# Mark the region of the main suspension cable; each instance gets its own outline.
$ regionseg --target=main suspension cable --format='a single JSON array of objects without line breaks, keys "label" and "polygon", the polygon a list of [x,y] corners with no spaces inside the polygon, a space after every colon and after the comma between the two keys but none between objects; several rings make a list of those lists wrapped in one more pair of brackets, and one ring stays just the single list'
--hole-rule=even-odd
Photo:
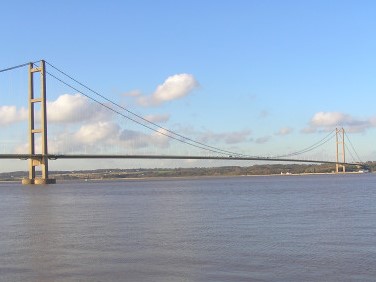
[{"label": "main suspension cable", "polygon": [[[153,122],[148,120],[141,116],[111,100],[86,85],[59,69],[53,65],[46,61],[47,64],[62,74],[75,82],[113,105],[125,111],[141,120],[158,128],[164,130],[169,133],[189,141],[184,143],[188,144],[192,143],[197,144],[201,147],[206,147],[211,149],[209,151],[215,150],[217,153],[234,155],[239,156],[248,157],[248,155],[238,153],[225,150],[205,144],[201,142],[197,141],[173,131],[163,127]],[[148,127],[146,127],[154,131],[158,131],[149,127]],[[181,139],[176,138],[172,139],[179,140]],[[135,120],[131,119],[132,121],[136,122]],[[139,124],[143,124],[138,122],[137,122]],[[168,135],[166,136],[173,137]]]},{"label": "main suspension cable", "polygon": [[[353,145],[346,132],[345,133],[346,138],[350,144],[353,151],[357,157],[358,161],[362,163],[362,161],[357,152],[355,149],[355,147]],[[350,150],[349,151],[350,153]],[[354,159],[355,161],[355,158]]]},{"label": "main suspension cable", "polygon": [[225,153],[221,150],[210,149],[205,147],[190,143],[186,141],[173,136],[167,134],[149,126],[142,123],[128,116],[127,116],[120,112],[97,100],[89,95],[86,94],[69,84],[52,74],[46,71],[46,73],[58,81],[69,87],[74,90],[83,95],[89,99],[97,103],[111,111],[117,114],[138,124],[153,131],[172,139],[188,145],[214,153],[221,154],[228,154],[227,150]]},{"label": "main suspension cable", "polygon": [[353,155],[351,151],[349,149],[346,143],[345,142],[345,147],[348,153],[348,155],[349,153],[351,157],[354,163],[355,161],[356,163],[356,160]]},{"label": "main suspension cable", "polygon": [[[128,116],[83,92],[79,90],[75,87],[47,71],[45,72],[55,79],[81,94],[93,101],[99,104],[115,113],[140,125],[148,129],[175,140],[188,145],[205,150],[215,153],[243,157],[249,157],[249,155],[242,154],[230,151],[225,150],[205,144],[201,142],[197,141],[173,131],[163,127],[153,122],[148,120],[125,107],[113,101],[89,87],[56,67],[50,63],[46,61],[46,64],[76,83],[88,90],[109,103],[123,110],[140,120]],[[291,153],[283,155],[276,156],[276,158],[295,156],[303,154],[313,150],[323,145],[328,142],[332,137],[334,130],[319,141],[308,147],[298,151]],[[162,132],[162,130],[166,132]]]},{"label": "main suspension cable", "polygon": [[40,61],[36,61],[34,62],[30,62],[26,63],[11,67],[3,69],[0,70],[0,73],[12,70],[26,66],[30,64],[30,63],[33,64],[37,62],[38,62]]},{"label": "main suspension cable", "polygon": [[283,157],[287,157],[299,155],[313,150],[323,145],[332,139],[334,136],[335,135],[331,136],[334,132],[336,130],[334,130],[330,132],[330,133],[320,140],[312,145],[308,147],[298,151],[283,155],[275,156],[278,158]]}]

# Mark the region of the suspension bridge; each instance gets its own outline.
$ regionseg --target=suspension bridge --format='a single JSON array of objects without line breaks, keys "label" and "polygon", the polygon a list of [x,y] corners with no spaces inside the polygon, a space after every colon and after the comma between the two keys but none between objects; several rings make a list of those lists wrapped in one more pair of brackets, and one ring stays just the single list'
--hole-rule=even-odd
[{"label": "suspension bridge", "polygon": [[[101,159],[119,159],[196,160],[255,161],[331,164],[335,165],[337,174],[341,169],[344,173],[346,165],[364,166],[355,149],[343,128],[337,128],[317,142],[301,150],[282,155],[272,156],[259,156],[246,154],[224,149],[210,145],[166,128],[144,117],[117,103],[89,87],[65,72],[46,61],[42,60],[10,67],[0,70],[0,74],[19,69],[28,68],[28,112],[27,116],[28,126],[27,134],[28,138],[28,153],[0,153],[0,159],[11,159],[28,160],[29,176],[23,180],[23,184],[50,184],[55,183],[54,179],[49,178],[49,161],[54,160]],[[47,98],[47,77],[85,97],[102,109],[106,110],[131,124],[142,128],[168,140],[172,140],[185,146],[199,150],[199,154],[153,154],[147,153],[143,154],[103,153],[99,154],[87,153],[50,153],[47,127],[48,123]],[[295,158],[318,148],[335,138],[336,149],[335,160],[320,160]],[[350,154],[356,161],[350,162],[346,161],[346,154]],[[35,86],[39,85],[40,95],[36,95]],[[41,169],[41,175],[37,176],[36,168]],[[39,81],[34,78],[39,74]],[[94,112],[92,116],[98,114]],[[135,130],[130,133],[135,134]],[[346,144],[350,144],[350,149]]]}]

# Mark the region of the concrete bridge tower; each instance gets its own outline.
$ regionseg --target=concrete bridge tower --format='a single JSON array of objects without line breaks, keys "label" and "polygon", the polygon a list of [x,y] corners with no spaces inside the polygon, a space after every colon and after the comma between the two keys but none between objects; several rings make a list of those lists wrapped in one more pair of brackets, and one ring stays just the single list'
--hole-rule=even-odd
[{"label": "concrete bridge tower", "polygon": [[[56,183],[56,179],[50,179],[48,173],[48,153],[47,130],[47,120],[46,97],[46,76],[45,61],[41,59],[39,67],[34,67],[33,63],[29,63],[29,98],[28,100],[29,116],[28,120],[29,124],[28,132],[29,142],[29,153],[30,157],[29,164],[29,177],[22,180],[22,184],[51,184]],[[34,74],[40,73],[40,97],[36,98],[34,96]],[[35,119],[35,105],[40,102],[40,128],[35,128],[36,124]],[[36,155],[35,137],[36,133],[41,135],[41,154]],[[36,167],[41,166],[41,177],[36,177]]]},{"label": "concrete bridge tower", "polygon": [[[339,128],[341,129],[336,128],[336,163],[337,161],[336,168],[336,173],[339,173],[339,168],[340,164],[338,163],[339,161],[339,155],[340,155],[339,151],[340,151],[339,147],[341,147],[341,154],[342,158],[341,162],[343,163],[347,162],[345,160],[345,139],[344,141],[345,132],[344,128]],[[346,171],[345,166],[346,165],[342,164],[342,172],[345,173]]]}]

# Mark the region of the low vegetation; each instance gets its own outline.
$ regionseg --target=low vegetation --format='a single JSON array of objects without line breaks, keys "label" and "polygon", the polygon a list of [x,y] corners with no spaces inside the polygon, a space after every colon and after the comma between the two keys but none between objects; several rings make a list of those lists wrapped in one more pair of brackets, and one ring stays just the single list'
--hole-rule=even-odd
[{"label": "low vegetation", "polygon": [[[178,168],[132,169],[103,169],[93,170],[71,171],[62,171],[50,172],[51,178],[55,178],[59,180],[100,179],[140,178],[159,177],[188,177],[211,176],[230,176],[253,175],[297,174],[330,173],[335,173],[335,167],[330,164],[323,164],[319,165],[309,164],[269,164],[265,165],[255,165],[246,167],[236,166],[212,167]],[[0,180],[5,181],[15,181],[20,180],[28,175],[26,171],[16,171],[18,172],[0,173]],[[371,172],[376,170],[376,162],[367,162],[366,169]],[[358,172],[361,168],[354,166],[346,166],[346,172]]]}]

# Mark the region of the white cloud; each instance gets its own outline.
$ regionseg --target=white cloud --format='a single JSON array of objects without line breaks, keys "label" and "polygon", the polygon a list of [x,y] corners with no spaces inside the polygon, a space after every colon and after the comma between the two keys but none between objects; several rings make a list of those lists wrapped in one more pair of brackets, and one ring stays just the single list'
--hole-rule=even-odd
[{"label": "white cloud", "polygon": [[145,119],[151,122],[156,123],[160,123],[167,122],[169,120],[170,116],[167,114],[162,114],[160,115],[150,115],[144,116]]},{"label": "white cloud", "polygon": [[[64,123],[85,122],[89,122],[103,120],[108,120],[112,114],[109,110],[102,106],[91,101],[87,98],[79,94],[72,95],[68,94],[63,94],[54,101],[47,101],[47,118],[49,123]],[[19,109],[15,106],[0,106],[0,126],[4,126],[7,125],[28,119],[28,109],[22,108]],[[36,121],[40,121],[40,111],[36,109],[35,116]]]},{"label": "white cloud", "polygon": [[163,129],[158,129],[158,131],[150,135],[152,140],[152,143],[156,146],[160,148],[167,148],[171,139],[165,135],[169,135],[168,134],[167,130]]},{"label": "white cloud", "polygon": [[280,128],[278,132],[275,133],[275,135],[277,135],[284,136],[292,133],[293,131],[293,129],[289,127],[282,127],[284,128]]},{"label": "white cloud", "polygon": [[364,119],[360,119],[344,113],[338,112],[317,112],[312,118],[309,123],[308,127],[304,128],[301,132],[308,133],[312,133],[317,130],[328,131],[332,131],[336,127],[345,127],[346,131],[351,132],[363,132],[368,129],[376,126],[376,117],[372,117]]},{"label": "white cloud", "polygon": [[352,118],[348,115],[338,112],[317,112],[312,118],[310,123],[314,126],[322,126],[326,127],[329,126],[334,126],[342,124],[345,122],[350,121]]},{"label": "white cloud", "polygon": [[47,101],[47,113],[49,122],[58,123],[67,123],[82,122],[103,120],[107,120],[111,115],[109,110],[100,105],[90,101],[88,98],[80,94],[71,95],[69,94],[63,94],[54,101]]},{"label": "white cloud", "polygon": [[16,106],[0,106],[0,126],[4,126],[12,124],[21,121],[27,120],[28,116],[28,110],[24,108],[23,107],[19,109],[18,110]]},{"label": "white cloud", "polygon": [[169,145],[170,138],[162,134],[167,134],[166,130],[158,129],[160,130],[151,134],[146,134],[141,132],[130,130],[123,130],[119,137],[120,142],[123,146],[132,148],[136,149],[145,148],[150,146],[160,148],[167,148]]},{"label": "white cloud", "polygon": [[269,140],[270,142],[271,136],[263,136],[265,137],[260,137],[255,140],[256,143],[259,144],[263,144],[268,142]]},{"label": "white cloud", "polygon": [[[53,134],[50,135],[48,141],[48,149],[49,153],[54,154],[88,153],[97,154],[105,153],[112,149],[118,140],[120,131],[119,127],[115,124],[107,122],[97,122],[99,123],[86,124],[82,126],[75,132],[70,132],[66,131]],[[30,144],[26,143],[22,145],[19,145],[16,149],[16,153],[27,153]],[[37,135],[35,144],[37,154],[41,152],[41,136]]]},{"label": "white cloud", "polygon": [[81,143],[91,144],[105,140],[110,140],[117,139],[119,132],[119,126],[113,123],[109,122],[95,122],[97,123],[87,124],[82,126],[74,135],[75,139]]},{"label": "white cloud", "polygon": [[191,91],[198,87],[199,84],[192,74],[177,74],[169,77],[160,85],[157,88],[153,94],[149,96],[142,96],[138,97],[137,101],[139,105],[146,106],[155,106],[160,104],[166,102],[178,99],[188,95]]},{"label": "white cloud", "polygon": [[62,132],[49,138],[49,151],[55,153],[88,153],[97,154],[113,152],[119,142],[120,128],[116,123],[110,122],[95,122],[82,125],[76,132]]}]

